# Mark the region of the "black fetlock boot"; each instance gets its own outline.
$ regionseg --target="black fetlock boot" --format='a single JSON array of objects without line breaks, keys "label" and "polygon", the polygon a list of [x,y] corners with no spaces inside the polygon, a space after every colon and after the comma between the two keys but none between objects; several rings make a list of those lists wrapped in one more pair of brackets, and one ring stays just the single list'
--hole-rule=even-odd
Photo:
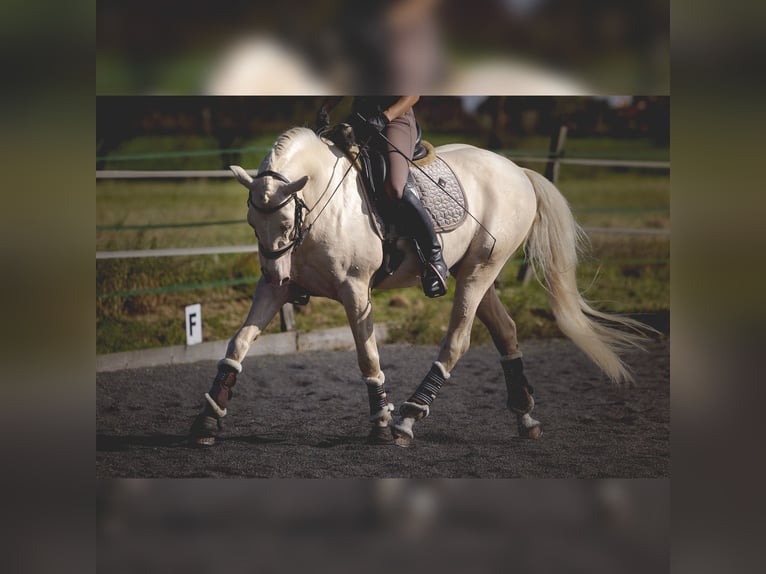
[{"label": "black fetlock boot", "polygon": [[431,298],[440,297],[447,293],[446,278],[448,274],[448,269],[442,257],[442,250],[433,226],[432,220],[426,211],[417,193],[415,184],[410,173],[404,188],[403,196],[399,203],[400,219],[404,227],[405,233],[411,237],[415,243],[416,251],[423,267],[423,272],[421,277],[424,293]]},{"label": "black fetlock boot", "polygon": [[236,383],[237,374],[241,371],[241,365],[230,359],[224,359],[218,363],[218,372],[209,392],[205,394],[205,405],[202,412],[195,418],[190,431],[190,439],[193,444],[200,446],[211,446],[215,444],[216,437],[222,428],[221,420],[227,413],[228,402],[233,396],[232,388]]},{"label": "black fetlock boot", "polygon": [[528,381],[523,371],[523,363],[521,357],[511,359],[502,357],[501,362],[506,382],[508,396],[506,406],[513,412],[517,414],[523,414],[531,412],[534,407],[534,390]]},{"label": "black fetlock boot", "polygon": [[508,393],[507,408],[516,415],[519,436],[524,438],[537,439],[541,437],[543,433],[541,423],[532,418],[530,414],[535,407],[534,392],[523,371],[523,364],[521,356],[515,358],[507,357],[500,358],[506,382]]}]

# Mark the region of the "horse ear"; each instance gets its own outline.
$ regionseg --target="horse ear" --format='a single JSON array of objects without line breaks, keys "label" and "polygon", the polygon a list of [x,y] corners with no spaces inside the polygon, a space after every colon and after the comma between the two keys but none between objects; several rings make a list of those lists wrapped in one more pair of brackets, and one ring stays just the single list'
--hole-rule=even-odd
[{"label": "horse ear", "polygon": [[232,165],[228,167],[233,173],[240,183],[249,188],[254,180],[243,168],[237,165]]},{"label": "horse ear", "polygon": [[282,188],[286,196],[292,194],[294,194],[301,190],[306,184],[308,180],[308,176],[304,176],[299,179],[289,183]]}]

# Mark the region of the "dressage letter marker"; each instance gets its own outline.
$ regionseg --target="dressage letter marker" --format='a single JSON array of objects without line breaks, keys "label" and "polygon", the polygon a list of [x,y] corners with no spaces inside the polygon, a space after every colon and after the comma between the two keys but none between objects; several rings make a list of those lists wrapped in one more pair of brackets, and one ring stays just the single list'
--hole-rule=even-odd
[{"label": "dressage letter marker", "polygon": [[185,306],[186,326],[186,338],[188,346],[201,343],[202,341],[201,306],[200,304]]}]

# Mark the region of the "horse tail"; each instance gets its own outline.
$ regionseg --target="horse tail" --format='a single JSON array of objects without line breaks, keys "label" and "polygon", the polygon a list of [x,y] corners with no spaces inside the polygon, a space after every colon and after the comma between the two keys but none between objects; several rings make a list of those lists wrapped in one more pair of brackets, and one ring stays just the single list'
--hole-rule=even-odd
[{"label": "horse tail", "polygon": [[536,218],[526,242],[525,251],[538,279],[548,292],[548,298],[559,328],[614,382],[631,382],[633,378],[618,353],[632,347],[643,348],[642,344],[651,328],[635,320],[618,315],[608,314],[594,309],[582,298],[576,283],[576,269],[578,257],[587,241],[585,233],[575,221],[567,201],[551,182],[534,170],[524,169],[533,186],[537,201],[537,211]]}]

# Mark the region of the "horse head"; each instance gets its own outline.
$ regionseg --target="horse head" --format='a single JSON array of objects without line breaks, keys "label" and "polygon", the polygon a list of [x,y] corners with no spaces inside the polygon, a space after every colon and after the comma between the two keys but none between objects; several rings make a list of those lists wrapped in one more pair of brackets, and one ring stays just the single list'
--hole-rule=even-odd
[{"label": "horse head", "polygon": [[304,176],[294,181],[290,181],[279,173],[268,171],[260,172],[254,179],[240,166],[233,165],[229,167],[239,182],[248,189],[248,222],[252,227],[259,242],[259,253],[261,270],[264,276],[271,284],[279,286],[289,283],[291,276],[292,251],[303,239],[302,217],[305,204],[295,195],[307,184],[308,176]]}]

